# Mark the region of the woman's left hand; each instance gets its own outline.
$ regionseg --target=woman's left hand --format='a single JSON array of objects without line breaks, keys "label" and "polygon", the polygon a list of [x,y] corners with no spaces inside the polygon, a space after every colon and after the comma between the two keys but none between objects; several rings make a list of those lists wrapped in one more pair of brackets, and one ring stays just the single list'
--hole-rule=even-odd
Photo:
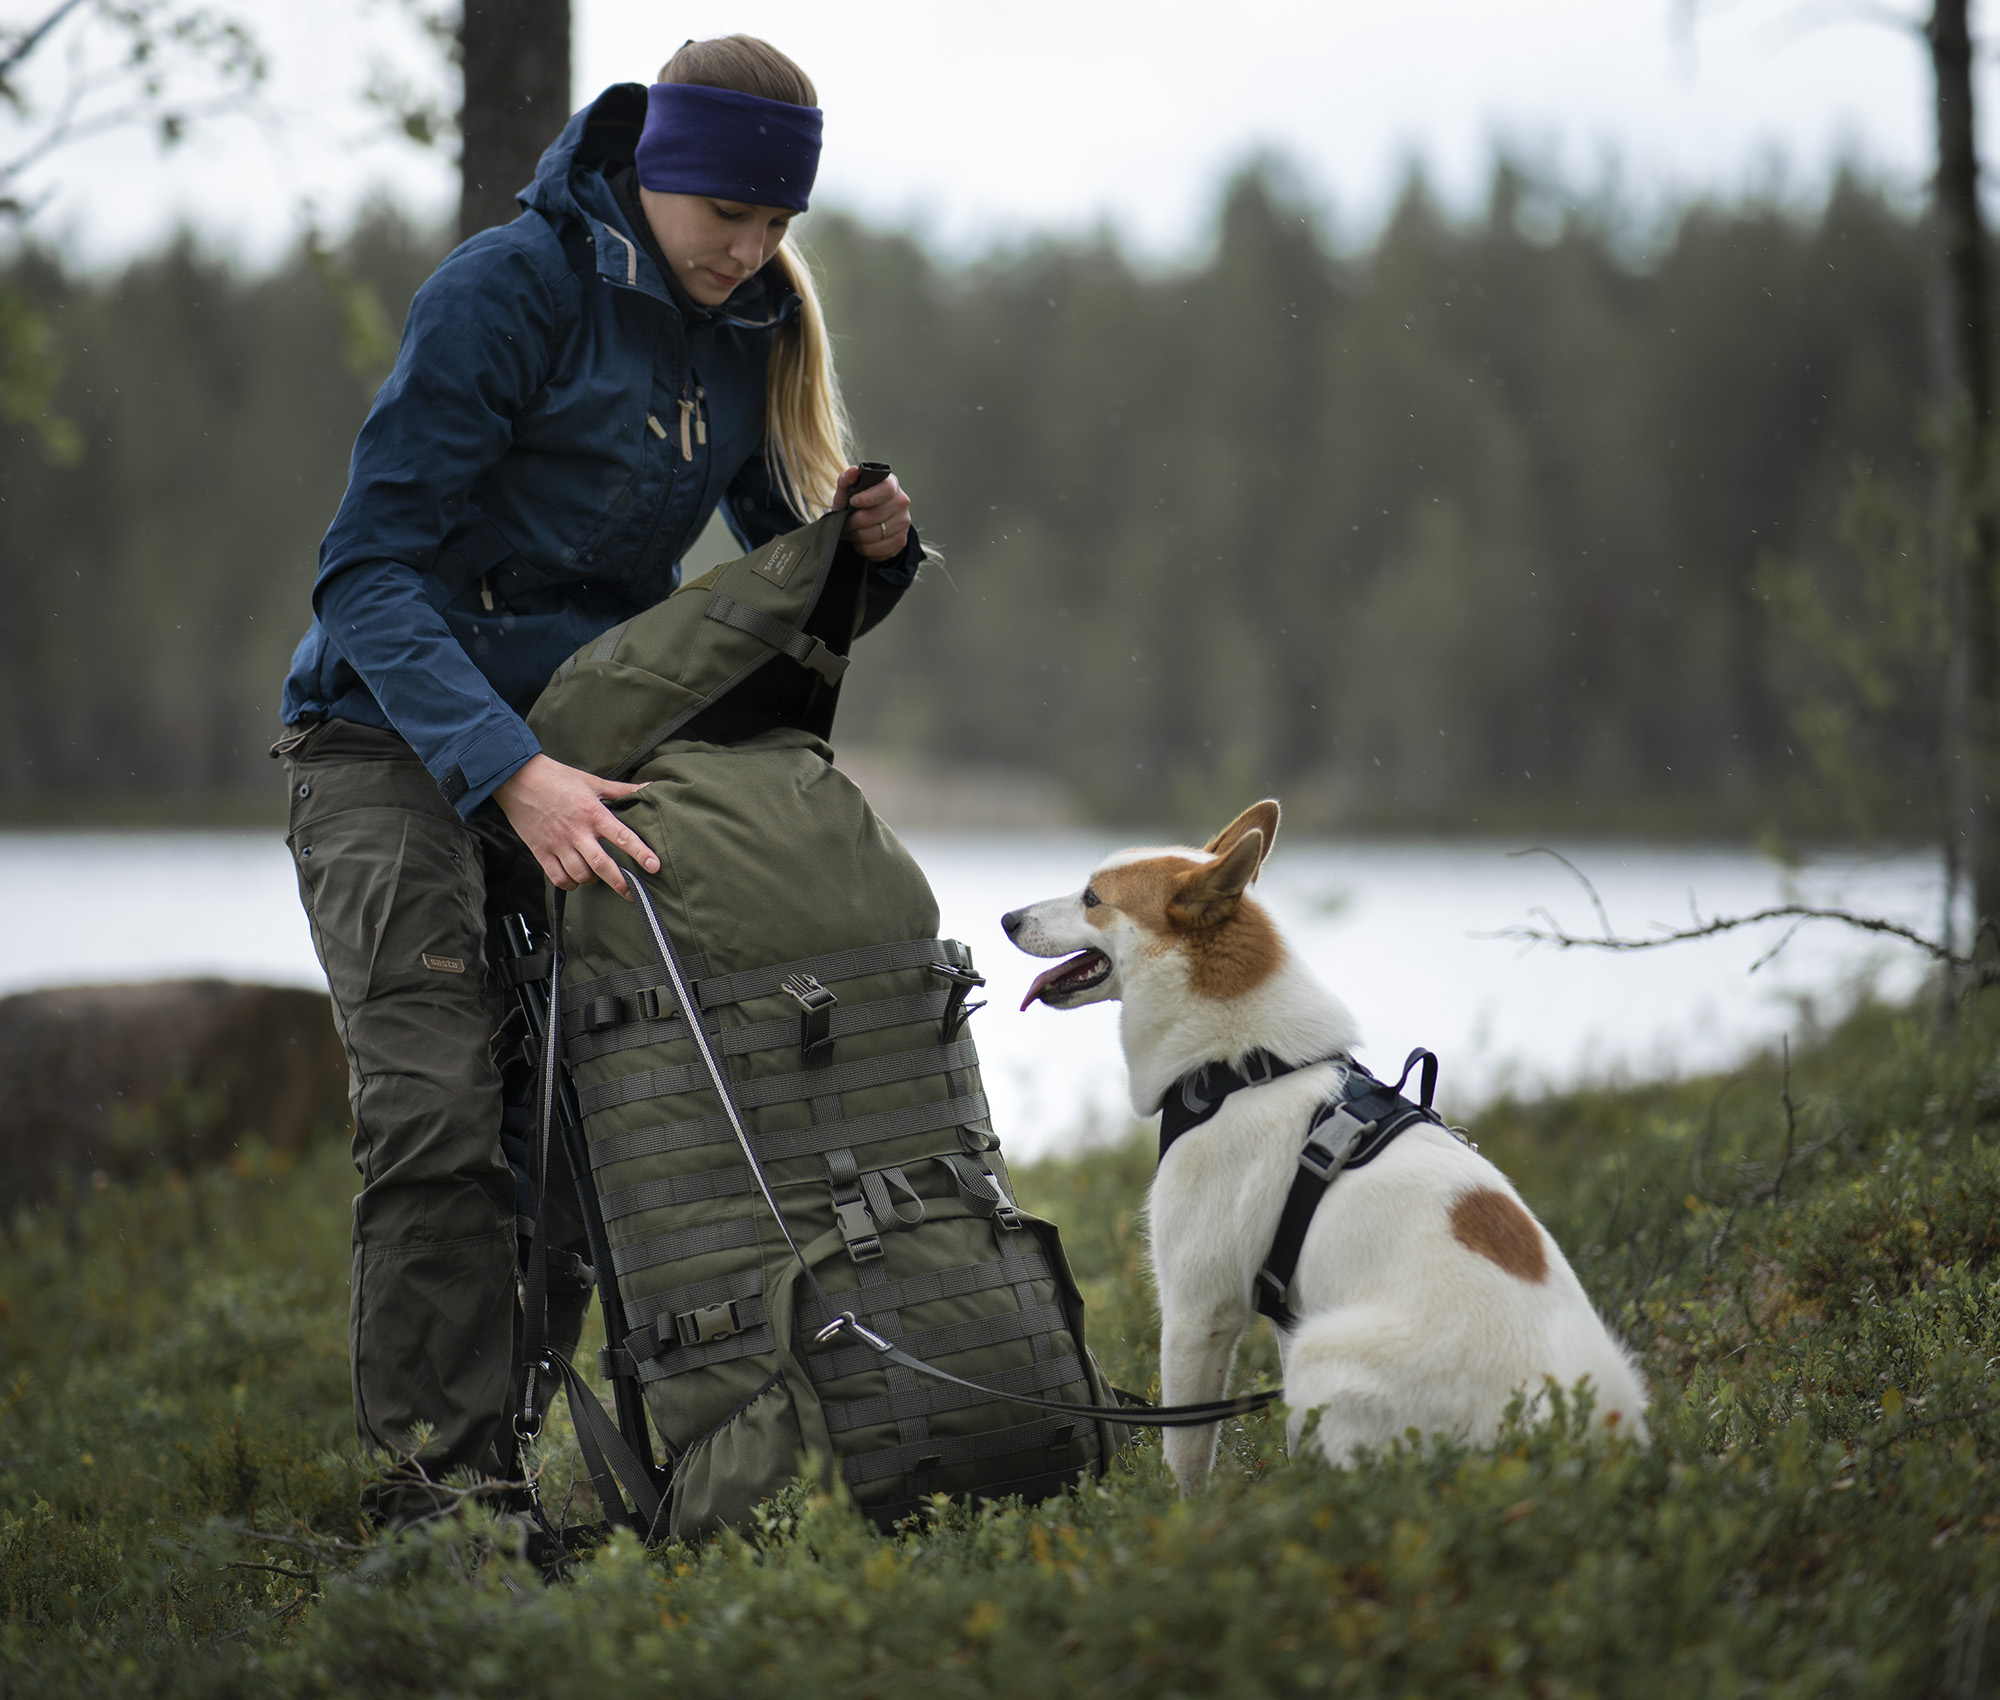
[{"label": "woman's left hand", "polygon": [[893,473],[878,483],[850,496],[851,487],[860,469],[851,466],[842,472],[833,503],[835,509],[847,508],[850,514],[841,534],[866,560],[883,561],[897,558],[904,552],[910,527],[910,500]]}]

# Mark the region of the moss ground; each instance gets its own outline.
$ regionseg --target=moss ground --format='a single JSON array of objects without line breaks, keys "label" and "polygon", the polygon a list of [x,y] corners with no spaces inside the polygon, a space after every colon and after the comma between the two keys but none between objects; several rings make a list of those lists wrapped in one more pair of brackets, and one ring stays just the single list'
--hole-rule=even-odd
[{"label": "moss ground", "polygon": [[[356,1489],[382,1463],[356,1454],[349,1434],[344,1335],[348,1169],[336,1140],[291,1163],[252,1150],[229,1169],[97,1192],[16,1224],[0,1249],[0,1691],[12,1694],[891,1694],[1980,1695],[2000,1687],[2000,1389],[2000,1005],[1988,1000],[1944,1031],[1926,1016],[1870,1009],[1783,1067],[1771,1058],[1722,1079],[1498,1105],[1474,1131],[1560,1238],[1599,1304],[1639,1349],[1656,1393],[1650,1449],[1587,1440],[1574,1416],[1479,1447],[1401,1446],[1345,1472],[1287,1461],[1270,1417],[1230,1427],[1216,1487],[1180,1502],[1144,1440],[1105,1481],[1045,1507],[940,1512],[894,1539],[874,1535],[843,1504],[794,1488],[738,1537],[648,1553],[620,1539],[547,1588],[484,1515],[385,1545],[356,1523]],[[1117,1381],[1143,1388],[1156,1372],[1136,1215],[1151,1164],[1143,1140],[1021,1170],[1023,1202],[1060,1222],[1090,1295],[1093,1342]],[[547,1493],[587,1515],[566,1435],[554,1432],[542,1455]],[[1260,1332],[1245,1373],[1276,1363]]]}]

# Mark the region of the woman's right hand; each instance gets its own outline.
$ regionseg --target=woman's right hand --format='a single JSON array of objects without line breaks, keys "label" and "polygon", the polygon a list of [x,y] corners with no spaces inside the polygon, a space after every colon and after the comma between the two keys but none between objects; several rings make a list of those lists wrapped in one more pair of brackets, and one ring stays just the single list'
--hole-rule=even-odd
[{"label": "woman's right hand", "polygon": [[650,874],[659,872],[660,860],[636,834],[604,806],[605,800],[626,797],[644,788],[637,784],[607,780],[557,762],[539,752],[497,788],[493,796],[552,884],[566,892],[599,879],[627,901],[632,901],[623,873],[604,848],[605,841],[624,851]]}]

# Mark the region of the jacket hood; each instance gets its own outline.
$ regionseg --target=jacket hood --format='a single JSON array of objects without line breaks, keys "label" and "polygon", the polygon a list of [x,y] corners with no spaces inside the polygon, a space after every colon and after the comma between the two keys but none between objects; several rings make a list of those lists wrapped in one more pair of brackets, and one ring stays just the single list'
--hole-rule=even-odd
[{"label": "jacket hood", "polygon": [[[648,106],[644,86],[628,82],[611,86],[588,106],[574,114],[540,159],[533,182],[516,197],[524,208],[540,212],[555,224],[586,215],[573,182],[580,172],[606,177],[633,161]],[[589,212],[602,218],[605,210],[593,206]]]}]

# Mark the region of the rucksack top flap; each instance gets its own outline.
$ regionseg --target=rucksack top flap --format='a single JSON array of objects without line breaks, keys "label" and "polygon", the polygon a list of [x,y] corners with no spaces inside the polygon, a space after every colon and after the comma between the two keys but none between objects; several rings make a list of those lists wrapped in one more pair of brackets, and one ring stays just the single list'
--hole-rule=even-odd
[{"label": "rucksack top flap", "polygon": [[773,539],[749,555],[721,565],[584,645],[558,667],[526,718],[547,754],[563,762],[606,776],[622,776],[698,711],[727,693],[773,654],[797,652],[793,658],[837,676],[846,663],[821,653],[827,646],[797,636],[812,613],[838,547],[843,514],[831,512],[811,524]]}]

